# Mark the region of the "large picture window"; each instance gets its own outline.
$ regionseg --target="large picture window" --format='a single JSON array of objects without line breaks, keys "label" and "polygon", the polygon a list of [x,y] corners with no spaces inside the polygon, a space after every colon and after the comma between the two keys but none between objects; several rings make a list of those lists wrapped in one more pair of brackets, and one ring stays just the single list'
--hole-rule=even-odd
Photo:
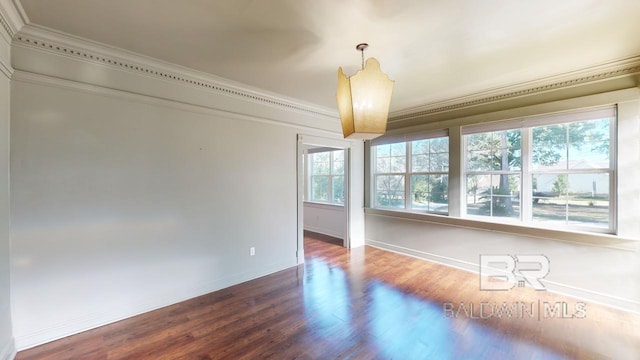
[{"label": "large picture window", "polygon": [[611,109],[544,118],[520,121],[517,128],[509,128],[507,124],[475,126],[463,130],[464,156],[464,173],[466,180],[466,216],[510,218],[527,223],[578,228],[599,228],[611,231],[614,227],[614,213],[612,206],[614,188],[615,164],[612,157],[614,145],[615,112]]},{"label": "large picture window", "polygon": [[313,202],[331,203],[344,205],[344,150],[332,150],[312,153],[308,155],[309,167],[309,184],[308,199]]},{"label": "large picture window", "polygon": [[444,214],[448,213],[448,183],[449,161],[449,140],[446,136],[372,146],[373,170],[374,207],[385,208],[407,209],[420,212],[428,212]]}]

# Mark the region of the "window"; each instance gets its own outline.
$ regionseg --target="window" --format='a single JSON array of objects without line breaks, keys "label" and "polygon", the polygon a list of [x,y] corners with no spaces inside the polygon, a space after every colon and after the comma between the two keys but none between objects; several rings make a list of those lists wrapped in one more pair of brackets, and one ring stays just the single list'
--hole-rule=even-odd
[{"label": "window", "polygon": [[614,230],[614,214],[611,203],[614,190],[615,162],[611,159],[614,142],[615,112],[613,108],[546,118],[520,121],[518,128],[510,128],[502,123],[486,131],[491,125],[473,126],[463,130],[465,147],[466,215],[499,218],[508,218],[539,225],[559,225],[563,227]]},{"label": "window", "polygon": [[499,131],[471,134],[466,137],[466,145],[467,171],[466,175],[467,191],[467,214],[496,217],[520,217],[521,159],[521,139],[522,135],[520,130],[505,130]]},{"label": "window", "polygon": [[327,151],[316,152],[309,154],[309,200],[313,202],[319,202],[340,204],[344,204],[344,150]]},{"label": "window", "polygon": [[407,149],[407,143],[400,143],[382,145],[374,147],[375,155],[375,201],[376,206],[383,207],[405,208],[405,186]]},{"label": "window", "polygon": [[421,211],[447,214],[448,210],[449,141],[447,136],[415,140],[372,146],[373,170],[374,207],[385,208],[410,209],[414,211]]},{"label": "window", "polygon": [[532,165],[531,169],[532,185],[532,221],[539,223],[550,223],[576,225],[585,225],[606,228],[610,228],[610,180],[614,174],[610,156],[612,119],[604,118],[586,121],[536,127],[532,128]]}]

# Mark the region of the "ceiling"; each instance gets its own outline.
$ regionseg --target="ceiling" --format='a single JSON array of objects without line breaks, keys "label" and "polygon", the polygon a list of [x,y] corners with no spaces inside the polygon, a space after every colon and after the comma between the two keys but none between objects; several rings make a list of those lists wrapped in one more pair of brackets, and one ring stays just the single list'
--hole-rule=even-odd
[{"label": "ceiling", "polygon": [[640,0],[547,0],[525,1],[501,0],[358,0],[350,1],[324,0],[75,0],[20,0],[30,23],[44,26],[243,83],[303,101],[334,109],[338,67],[342,66],[348,76],[360,68],[361,58],[354,45],[367,41],[371,46],[364,56],[378,58],[385,73],[396,82],[391,107],[392,113],[491,89],[573,71],[615,60],[640,55]]}]

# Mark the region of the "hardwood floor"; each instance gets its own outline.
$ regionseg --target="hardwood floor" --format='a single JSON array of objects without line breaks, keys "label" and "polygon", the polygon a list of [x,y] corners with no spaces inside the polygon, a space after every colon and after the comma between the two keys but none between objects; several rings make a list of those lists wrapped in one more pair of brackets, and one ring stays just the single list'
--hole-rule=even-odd
[{"label": "hardwood floor", "polygon": [[343,246],[343,239],[327,235],[309,231],[305,230],[304,231],[304,237],[306,238],[310,238],[316,240],[321,240],[321,241],[336,245]]},{"label": "hardwood floor", "polygon": [[[589,303],[582,312],[578,300],[520,287],[511,291],[478,291],[479,275],[369,247],[350,250],[306,236],[305,241],[306,264],[53,342],[18,353],[17,359],[331,359],[476,359],[530,359],[599,358],[640,359],[640,316]],[[581,315],[573,318],[559,318],[561,305],[552,317],[546,316],[544,304],[566,304],[564,316]],[[515,304],[510,317],[501,304]]]}]

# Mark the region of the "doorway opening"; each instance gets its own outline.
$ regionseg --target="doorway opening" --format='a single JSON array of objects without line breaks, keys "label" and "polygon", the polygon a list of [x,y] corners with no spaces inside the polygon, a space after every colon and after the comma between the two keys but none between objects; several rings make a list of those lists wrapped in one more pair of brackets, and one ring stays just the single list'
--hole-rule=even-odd
[{"label": "doorway opening", "polygon": [[[326,138],[299,134],[297,144],[297,260],[298,264],[304,263],[304,231],[306,230],[342,239],[342,246],[349,248],[354,246],[353,239],[354,230],[350,221],[353,214],[353,202],[352,189],[354,177],[352,166],[354,155],[361,156],[362,150],[358,146],[363,147],[362,143],[355,143],[345,140]],[[362,203],[356,199],[356,205],[361,209]],[[365,232],[357,229],[356,233]]]}]

